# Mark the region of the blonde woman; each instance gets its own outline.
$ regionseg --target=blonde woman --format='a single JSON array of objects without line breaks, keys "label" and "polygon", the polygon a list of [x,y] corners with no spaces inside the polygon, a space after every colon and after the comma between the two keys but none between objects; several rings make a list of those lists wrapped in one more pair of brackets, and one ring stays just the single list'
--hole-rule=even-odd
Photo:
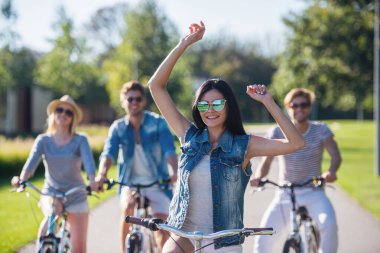
[{"label": "blonde woman", "polygon": [[[27,160],[21,172],[20,176],[13,177],[11,182],[14,187],[18,187],[21,181],[26,181],[32,177],[42,157],[45,168],[45,179],[43,189],[46,192],[63,192],[76,186],[85,184],[81,174],[81,168],[83,164],[92,188],[96,190],[96,184],[94,181],[96,167],[87,138],[83,135],[76,133],[75,128],[82,118],[82,112],[70,96],[65,95],[59,99],[54,100],[47,106],[48,122],[48,127],[46,133],[41,134],[37,137]],[[77,253],[86,252],[86,244],[89,208],[85,189],[82,191],[78,191],[70,195],[65,203],[65,209],[68,214],[68,222],[70,227],[71,237],[72,251]],[[49,203],[52,197],[42,196],[40,202],[40,206],[45,216],[40,226],[38,237],[46,233],[47,219],[49,212]],[[54,208],[54,212],[59,215],[62,213],[62,203],[56,199],[57,204]]]}]

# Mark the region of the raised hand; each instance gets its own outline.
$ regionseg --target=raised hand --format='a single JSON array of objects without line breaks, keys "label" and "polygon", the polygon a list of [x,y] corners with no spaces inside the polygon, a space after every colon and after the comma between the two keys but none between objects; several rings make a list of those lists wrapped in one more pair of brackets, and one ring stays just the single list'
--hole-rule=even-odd
[{"label": "raised hand", "polygon": [[188,46],[202,39],[205,32],[205,26],[203,22],[201,20],[200,24],[194,23],[191,24],[189,28],[189,33],[181,39],[181,44]]},{"label": "raised hand", "polygon": [[246,92],[249,96],[255,100],[264,104],[269,101],[272,100],[272,96],[271,95],[267,90],[265,85],[259,84],[256,84],[252,85],[248,85],[247,88]]}]

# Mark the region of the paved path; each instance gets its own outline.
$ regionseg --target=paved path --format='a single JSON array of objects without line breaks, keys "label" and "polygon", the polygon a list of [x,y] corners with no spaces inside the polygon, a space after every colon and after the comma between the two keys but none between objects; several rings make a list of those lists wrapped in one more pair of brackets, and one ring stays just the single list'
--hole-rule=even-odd
[{"label": "paved path", "polygon": [[[380,221],[376,219],[362,208],[345,194],[337,185],[335,189],[327,188],[327,193],[332,202],[337,214],[339,233],[339,246],[338,253],[380,253]],[[89,229],[88,253],[115,253],[120,252],[119,247],[118,227],[120,216],[118,197],[114,196],[102,204],[91,211]],[[273,195],[274,190],[267,190],[262,192],[251,194],[248,188],[245,197],[245,215],[244,219],[246,227],[257,227],[264,211],[271,200]],[[253,238],[248,238],[244,246],[244,253],[252,252]],[[276,252],[281,252],[283,243],[273,236],[273,241],[277,246]],[[23,253],[33,253],[33,245],[30,244],[18,252]],[[269,178],[276,179],[277,167],[274,162]],[[254,159],[254,164],[257,164],[256,159]]]}]

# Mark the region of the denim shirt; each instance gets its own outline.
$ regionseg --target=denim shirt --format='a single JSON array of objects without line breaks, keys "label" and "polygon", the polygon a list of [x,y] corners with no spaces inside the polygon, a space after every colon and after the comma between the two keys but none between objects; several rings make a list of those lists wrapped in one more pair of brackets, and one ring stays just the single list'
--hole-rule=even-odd
[{"label": "denim shirt", "polygon": [[[168,126],[163,118],[157,114],[145,110],[139,131],[140,141],[149,165],[157,179],[165,179],[169,177],[169,175],[166,158],[167,156],[176,155],[173,136],[170,131]],[[130,184],[132,171],[131,167],[135,148],[135,139],[134,130],[129,120],[129,116],[128,115],[123,118],[114,121],[109,130],[109,132],[103,151],[100,157],[106,157],[111,159],[114,163],[117,157],[118,171],[118,179],[125,184]]]},{"label": "denim shirt", "polygon": [[[213,225],[213,232],[229,229],[234,229],[243,228],[244,193],[251,174],[250,163],[245,170],[242,168],[246,152],[249,136],[247,135],[233,136],[229,131],[225,131],[220,139],[217,147],[210,153],[210,162],[212,193]],[[187,214],[190,196],[189,183],[189,176],[192,170],[212,146],[209,140],[208,129],[200,130],[191,124],[185,135],[184,143],[181,147],[182,152],[179,164],[179,173],[174,196],[171,202],[169,215],[167,223],[178,228],[182,227]],[[220,238],[215,240],[215,249],[227,246],[242,244],[245,238],[238,236],[229,236],[231,237]]]}]

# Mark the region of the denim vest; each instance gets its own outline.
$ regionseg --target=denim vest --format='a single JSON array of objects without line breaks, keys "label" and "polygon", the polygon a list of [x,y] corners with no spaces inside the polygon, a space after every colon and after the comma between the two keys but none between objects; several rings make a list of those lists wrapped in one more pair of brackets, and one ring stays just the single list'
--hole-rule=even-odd
[{"label": "denim vest", "polygon": [[[170,131],[168,126],[163,118],[157,114],[145,110],[139,131],[140,141],[149,165],[157,179],[165,179],[169,177],[166,156],[176,155],[173,136]],[[114,121],[109,130],[109,133],[101,157],[105,156],[109,158],[114,162],[117,157],[118,171],[118,180],[126,184],[129,184],[131,180],[131,176],[132,172],[131,168],[135,147],[135,139],[134,130],[129,121],[129,115],[125,117]]]},{"label": "denim vest", "polygon": [[[243,228],[244,193],[251,173],[250,163],[245,170],[242,167],[246,152],[249,136],[247,135],[233,136],[229,131],[225,131],[220,139],[217,147],[210,153],[210,162],[212,194],[213,222],[213,232],[229,229],[234,229]],[[185,135],[184,143],[181,147],[182,152],[179,164],[179,173],[174,196],[171,203],[169,216],[167,220],[168,224],[178,228],[182,227],[187,214],[190,196],[189,183],[189,176],[192,170],[212,146],[209,141],[208,129],[200,130],[193,125],[190,126]],[[215,239],[215,249],[227,246],[236,245],[243,243],[245,237],[235,236]]]}]

